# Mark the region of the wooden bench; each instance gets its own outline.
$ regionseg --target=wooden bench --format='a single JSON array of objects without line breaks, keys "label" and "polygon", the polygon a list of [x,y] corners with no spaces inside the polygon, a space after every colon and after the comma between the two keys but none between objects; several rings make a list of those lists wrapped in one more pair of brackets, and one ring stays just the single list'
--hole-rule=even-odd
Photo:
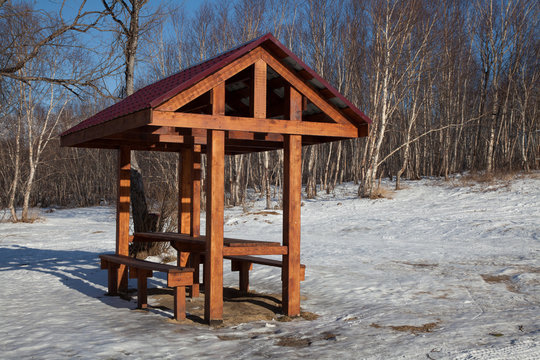
[{"label": "wooden bench", "polygon": [[185,286],[189,286],[193,284],[193,275],[194,269],[146,261],[123,255],[109,254],[100,254],[101,264],[101,269],[108,269],[108,289],[109,295],[117,295],[118,283],[117,275],[119,266],[124,264],[129,270],[129,278],[137,278],[137,308],[142,309],[147,308],[147,278],[153,276],[153,271],[163,272],[167,274],[167,286],[174,288],[174,319],[180,320],[185,318]]},{"label": "wooden bench", "polygon": [[[283,264],[281,260],[277,260],[264,258],[256,256],[249,256],[226,256],[223,258],[231,260],[231,271],[239,271],[239,287],[240,291],[245,292],[249,292],[249,271],[253,269],[253,264],[267,265],[268,266],[278,267],[282,269],[282,279],[283,277]],[[305,281],[305,271],[306,267],[304,264],[300,264],[300,281]]]}]

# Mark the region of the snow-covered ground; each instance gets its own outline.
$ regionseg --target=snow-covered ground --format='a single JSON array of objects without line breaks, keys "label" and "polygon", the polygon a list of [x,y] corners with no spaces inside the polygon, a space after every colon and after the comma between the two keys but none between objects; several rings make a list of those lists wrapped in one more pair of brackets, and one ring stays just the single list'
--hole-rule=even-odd
[{"label": "snow-covered ground", "polygon": [[[369,200],[355,198],[356,188],[353,184],[340,186],[332,195],[321,194],[316,200],[302,200],[302,262],[307,265],[306,281],[302,283],[303,309],[321,315],[316,321],[256,322],[220,329],[169,322],[167,311],[133,311],[136,303],[106,296],[106,272],[99,269],[97,254],[114,250],[114,208],[102,207],[62,210],[41,214],[44,220],[33,224],[0,223],[0,359],[53,359],[74,358],[97,359],[255,358],[388,359],[540,359],[540,176],[531,177],[516,179],[509,186],[493,185],[458,186],[435,180],[404,183],[407,188],[396,193],[393,199]],[[279,241],[281,237],[281,215],[257,214],[264,204],[256,201],[250,215],[237,208],[226,210],[226,234],[235,237]],[[277,294],[281,289],[279,269],[256,266],[251,276],[252,290]],[[225,263],[225,285],[236,286],[237,278]],[[164,285],[163,280],[153,278],[148,285]]]}]

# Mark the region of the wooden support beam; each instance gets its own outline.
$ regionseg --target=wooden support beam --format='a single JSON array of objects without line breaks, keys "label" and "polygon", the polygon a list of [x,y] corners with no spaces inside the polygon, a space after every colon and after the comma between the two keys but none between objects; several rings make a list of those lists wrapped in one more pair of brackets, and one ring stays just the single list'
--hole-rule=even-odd
[{"label": "wooden support beam", "polygon": [[302,80],[298,79],[298,75],[293,74],[287,67],[264,50],[261,54],[263,60],[275,71],[311,101],[324,112],[330,116],[335,121],[340,124],[346,125],[347,124],[351,124],[338,110],[331,105],[319,94]]},{"label": "wooden support beam", "polygon": [[[192,179],[192,170],[193,154],[191,149],[182,149],[180,153],[179,163],[178,186],[179,191],[178,202],[178,232],[184,234],[190,234],[191,219]],[[189,253],[183,252],[178,252],[177,261],[177,266],[186,267],[189,255]]]},{"label": "wooden support beam", "polygon": [[[201,175],[202,171],[201,166],[201,145],[194,145],[191,149],[192,153],[192,157],[191,200],[190,235],[194,237],[200,237],[200,212],[201,196],[200,198],[201,190]],[[193,284],[191,288],[191,297],[199,297],[200,265],[200,253],[192,252],[189,261],[190,267],[194,268],[193,279]]]},{"label": "wooden support beam", "polygon": [[185,136],[174,134],[176,135],[164,134],[152,134],[136,132],[126,132],[124,133],[116,134],[105,137],[104,139],[113,140],[118,140],[127,141],[134,144],[141,143],[177,143],[181,144],[186,142]]},{"label": "wooden support beam", "polygon": [[[201,145],[193,145],[188,148],[182,150],[181,153],[179,168],[179,194],[178,215],[179,233],[197,237],[200,235],[200,192],[201,170]],[[193,280],[193,284],[191,288],[191,297],[199,297],[199,281],[200,253],[178,252],[177,261],[178,266],[185,267],[189,266],[194,268]]]},{"label": "wooden support beam", "polygon": [[88,148],[118,149],[122,147],[128,147],[132,150],[149,151],[179,152],[183,148],[187,145],[183,144],[173,143],[148,143],[144,142],[138,143],[127,140],[98,139],[75,145],[75,147]]},{"label": "wooden support beam", "polygon": [[192,150],[192,178],[191,185],[192,183],[191,194],[192,198],[191,203],[191,214],[190,235],[196,237],[200,236],[200,216],[201,196],[200,198],[201,190],[201,178],[202,174],[201,161],[201,145],[194,145],[191,150]]},{"label": "wooden support beam", "polygon": [[[289,316],[296,316],[300,314],[300,251],[301,195],[301,136],[297,135],[286,135],[284,143],[284,163],[283,196],[283,245],[288,247],[288,253],[283,256],[282,308],[283,312]],[[302,97],[294,88],[290,88],[290,115],[291,121],[297,121],[301,118],[302,108]]]},{"label": "wooden support beam", "polygon": [[[221,323],[223,319],[223,239],[224,207],[224,187],[225,135],[224,131],[210,130],[207,133],[207,152],[208,166],[207,189],[206,232],[205,278],[205,321],[212,325]],[[212,96],[213,114],[218,115],[224,114],[225,108],[225,88],[223,82],[213,89]]]},{"label": "wooden support beam", "polygon": [[179,187],[180,194],[179,195],[179,217],[178,221],[179,225],[179,233],[186,234],[190,234],[191,218],[191,207],[192,191],[193,153],[192,149],[183,149],[180,154],[179,179],[180,182]]},{"label": "wooden support beam", "polygon": [[261,60],[257,60],[254,65],[253,84],[253,94],[252,98],[253,106],[253,118],[266,118],[266,110],[267,88],[267,67],[265,62]]},{"label": "wooden support beam", "polygon": [[106,136],[140,127],[150,123],[151,119],[151,110],[146,109],[109,121],[74,132],[61,137],[61,146],[77,146],[77,145],[91,140],[104,138]]},{"label": "wooden support beam", "polygon": [[350,124],[323,123],[298,121],[281,120],[262,118],[251,118],[219,115],[213,114],[212,115],[154,111],[153,116],[152,125],[161,126],[172,126],[190,128],[225,130],[252,131],[256,132],[301,135],[326,136],[350,138],[354,138],[358,136],[358,128]]},{"label": "wooden support beam", "polygon": [[237,74],[251,65],[259,59],[263,50],[260,48],[256,48],[239,59],[220,69],[213,74],[197,82],[191,87],[154,108],[157,110],[170,111],[175,111],[184,105],[195,99],[199,96],[212,89],[220,86],[226,80]]},{"label": "wooden support beam", "polygon": [[[116,230],[116,255],[129,255],[129,222],[130,200],[130,173],[131,169],[130,164],[130,148],[126,147],[123,147],[118,150],[118,164],[117,187],[117,207]],[[119,289],[123,290],[127,290],[128,273],[125,265],[119,265],[118,270],[116,283]]]}]

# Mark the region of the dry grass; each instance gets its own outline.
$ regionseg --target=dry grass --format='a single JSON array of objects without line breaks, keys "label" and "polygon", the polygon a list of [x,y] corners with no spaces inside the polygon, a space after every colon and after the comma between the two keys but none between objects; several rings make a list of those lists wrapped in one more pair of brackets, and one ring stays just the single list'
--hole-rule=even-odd
[{"label": "dry grass", "polygon": [[472,172],[462,176],[452,181],[451,184],[456,187],[476,187],[475,191],[480,192],[490,192],[510,188],[512,182],[517,179],[524,178],[540,178],[540,172],[532,172],[528,173],[515,171],[497,171],[492,173],[482,172]]},{"label": "dry grass", "polygon": [[378,186],[378,187],[374,189],[370,196],[370,199],[392,199],[395,193],[395,191],[388,188],[382,186]]},{"label": "dry grass", "polygon": [[249,212],[245,215],[260,215],[264,216],[271,215],[281,215],[281,214],[275,211],[265,210],[261,211],[251,212]]},{"label": "dry grass", "polygon": [[28,223],[43,222],[45,219],[39,216],[39,210],[31,208],[28,212],[28,219],[24,220],[23,221],[20,217],[15,221],[11,218],[11,214],[7,211],[3,212],[0,218],[0,223]]}]

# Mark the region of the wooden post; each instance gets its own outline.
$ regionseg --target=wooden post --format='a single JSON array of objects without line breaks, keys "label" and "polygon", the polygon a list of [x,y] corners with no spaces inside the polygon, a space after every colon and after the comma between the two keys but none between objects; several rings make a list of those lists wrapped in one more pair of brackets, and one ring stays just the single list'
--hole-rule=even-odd
[{"label": "wooden post", "polygon": [[[201,191],[200,187],[201,179],[201,145],[194,145],[192,155],[192,177],[191,200],[191,214],[190,235],[194,237],[200,237],[200,206],[201,200],[200,195]],[[194,280],[191,289],[191,297],[199,297],[200,265],[200,253],[191,253],[190,260],[190,266],[195,269],[193,274]]]},{"label": "wooden post", "polygon": [[262,60],[258,60],[254,65],[253,88],[254,90],[252,98],[253,108],[253,116],[256,118],[266,118],[267,78],[267,64]]},{"label": "wooden post", "polygon": [[137,293],[138,291],[137,300],[137,308],[140,309],[147,309],[147,272],[141,269],[137,269]]},{"label": "wooden post", "polygon": [[183,286],[179,286],[174,288],[174,319],[177,320],[182,320],[186,318],[185,309],[186,311],[185,300],[185,287]]},{"label": "wooden post", "polygon": [[118,265],[113,263],[108,262],[108,295],[114,296],[118,294]]},{"label": "wooden post", "polygon": [[[178,215],[179,233],[186,234],[196,237],[200,236],[200,191],[201,169],[201,145],[193,145],[190,148],[181,150],[181,157],[179,165],[179,192]],[[200,253],[194,253],[178,252],[177,265],[182,267],[191,266],[195,270],[193,275],[194,279],[190,295],[192,297],[199,297],[199,281]]]},{"label": "wooden post", "polygon": [[242,261],[240,264],[239,279],[239,289],[241,293],[248,293],[249,291],[249,272],[251,268],[251,263]]},{"label": "wooden post", "polygon": [[[184,234],[191,234],[191,217],[192,195],[192,181],[193,159],[193,154],[192,149],[182,149],[180,155],[178,180],[179,182],[178,224],[178,232]],[[178,252],[177,263],[178,266],[186,267],[188,259],[189,253]]]},{"label": "wooden post", "polygon": [[[207,158],[208,170],[207,185],[206,236],[205,273],[205,321],[212,325],[222,323],[223,315],[223,234],[224,212],[224,131],[218,130],[207,130]],[[213,114],[223,115],[225,110],[225,88],[223,82],[214,88],[212,94]]]},{"label": "wooden post", "polygon": [[[118,152],[118,164],[117,187],[117,208],[116,231],[116,254],[129,256],[129,222],[130,200],[130,149],[126,147],[121,147]],[[116,284],[120,290],[127,290],[128,282],[127,269],[125,265],[118,266],[117,280]]]},{"label": "wooden post", "polygon": [[179,179],[180,182],[179,187],[180,194],[179,195],[179,233],[186,234],[190,234],[191,218],[192,181],[193,159],[193,154],[192,149],[182,149],[181,154],[181,159]]},{"label": "wooden post", "polygon": [[192,153],[192,187],[191,192],[192,196],[191,205],[191,216],[190,235],[196,237],[200,236],[200,212],[201,200],[200,196],[201,190],[200,185],[201,187],[201,145],[194,145]]},{"label": "wooden post", "polygon": [[[289,316],[296,316],[300,314],[300,246],[301,200],[301,135],[284,135],[284,168],[283,191],[283,245],[288,246],[288,254],[283,256],[282,309],[285,314]],[[292,86],[290,89],[290,121],[297,121],[301,120],[302,110],[302,96]]]}]

